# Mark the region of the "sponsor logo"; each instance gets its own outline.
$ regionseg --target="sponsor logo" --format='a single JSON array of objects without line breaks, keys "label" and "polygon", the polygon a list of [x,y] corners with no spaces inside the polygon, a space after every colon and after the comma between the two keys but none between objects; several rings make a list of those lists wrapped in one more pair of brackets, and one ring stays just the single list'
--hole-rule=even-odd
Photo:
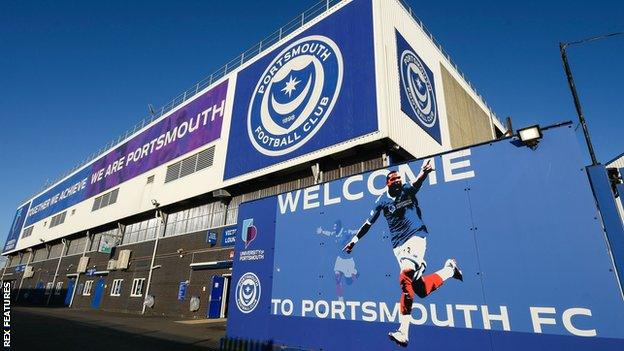
[{"label": "sponsor logo", "polygon": [[246,250],[250,244],[256,239],[257,235],[257,229],[253,224],[253,218],[249,219],[245,219],[243,222],[241,235],[245,246]]},{"label": "sponsor logo", "polygon": [[257,227],[253,223],[253,218],[243,220],[241,235],[242,239],[244,243],[244,250],[240,252],[239,261],[256,261],[264,259],[264,249],[257,249],[247,250],[251,243],[257,238],[258,234]]},{"label": "sponsor logo", "polygon": [[410,106],[415,115],[424,126],[430,128],[435,125],[438,118],[438,114],[435,91],[433,84],[433,74],[414,51],[410,50],[404,50],[400,57],[401,84]]},{"label": "sponsor logo", "polygon": [[261,294],[261,286],[258,277],[254,273],[248,272],[239,278],[236,288],[236,303],[239,310],[243,313],[250,313],[257,307]]},{"label": "sponsor logo", "polygon": [[334,41],[324,36],[314,35],[302,38],[290,44],[276,56],[263,73],[256,86],[249,105],[247,123],[249,137],[256,150],[268,156],[278,156],[287,154],[301,147],[315,135],[327,120],[339,96],[343,77],[343,59],[340,50]]}]

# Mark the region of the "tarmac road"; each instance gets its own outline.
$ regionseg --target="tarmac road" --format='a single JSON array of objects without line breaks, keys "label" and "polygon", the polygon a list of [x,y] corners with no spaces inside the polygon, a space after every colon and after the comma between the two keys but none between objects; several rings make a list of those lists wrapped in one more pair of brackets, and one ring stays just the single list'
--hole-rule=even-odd
[{"label": "tarmac road", "polygon": [[148,350],[152,351],[163,350],[218,350],[220,338],[225,335],[225,321],[210,321],[212,322],[193,321],[188,324],[179,323],[172,319],[161,317],[148,317],[99,311],[58,308],[15,307],[11,308],[11,350],[104,350],[108,351],[135,350]]}]

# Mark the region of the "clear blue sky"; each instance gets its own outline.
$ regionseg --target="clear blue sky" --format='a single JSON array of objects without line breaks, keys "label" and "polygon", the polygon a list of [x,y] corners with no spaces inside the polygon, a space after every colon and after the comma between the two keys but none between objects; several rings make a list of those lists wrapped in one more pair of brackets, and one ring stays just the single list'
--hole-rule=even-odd
[{"label": "clear blue sky", "polygon": [[[89,1],[5,1],[0,2],[0,162],[0,240],[3,245],[17,205],[49,179],[53,179],[144,117],[149,103],[159,107],[313,4],[318,0],[212,1]],[[501,118],[512,116],[516,127],[537,123],[544,125],[577,118],[562,69],[557,44],[599,34],[624,30],[624,1],[592,1],[416,1],[408,0],[420,17]],[[569,55],[599,159],[604,162],[624,151],[624,40],[624,36],[569,49]]]}]

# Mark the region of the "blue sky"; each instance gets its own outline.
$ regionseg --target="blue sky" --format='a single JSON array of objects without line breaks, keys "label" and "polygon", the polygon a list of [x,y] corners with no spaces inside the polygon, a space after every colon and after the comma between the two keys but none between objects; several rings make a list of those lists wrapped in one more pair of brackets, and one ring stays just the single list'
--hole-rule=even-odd
[{"label": "blue sky", "polygon": [[[3,244],[17,206],[27,196],[121,133],[147,115],[147,104],[162,105],[318,1],[317,0],[275,1],[120,1],[98,2],[68,1],[0,1],[0,141],[0,237]],[[624,1],[532,1],[512,2],[490,1],[409,1],[417,14],[481,93],[501,119],[511,115],[516,127],[538,123],[543,125],[577,119],[559,57],[558,42],[576,40],[594,35],[624,30]],[[599,160],[605,162],[624,151],[624,88],[624,36],[568,49],[569,56]]]}]

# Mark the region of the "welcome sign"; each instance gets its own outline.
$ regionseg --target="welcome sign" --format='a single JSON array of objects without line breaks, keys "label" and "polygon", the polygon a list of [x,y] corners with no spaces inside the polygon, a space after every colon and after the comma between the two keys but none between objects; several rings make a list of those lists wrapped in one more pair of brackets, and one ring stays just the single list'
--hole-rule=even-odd
[{"label": "welcome sign", "polygon": [[[241,205],[238,216],[242,228],[253,219],[255,238],[250,244],[236,241],[233,282],[239,282],[237,292],[232,292],[227,334],[232,337],[272,340],[278,344],[325,350],[362,349],[387,350],[397,347],[388,335],[400,331],[409,350],[420,350],[424,340],[442,350],[515,350],[538,349],[567,350],[623,350],[624,331],[618,321],[624,320],[624,303],[600,221],[595,219],[596,207],[573,129],[568,125],[547,129],[536,151],[508,139],[349,177]],[[403,187],[392,190],[386,184],[387,175],[394,170],[401,176]],[[370,228],[355,244],[350,253],[343,250],[367,224]],[[247,251],[264,252],[262,259],[250,260]],[[422,179],[420,171],[427,163],[434,169]],[[521,186],[502,187],[498,184],[517,184]],[[529,203],[520,199],[540,199]]]}]

